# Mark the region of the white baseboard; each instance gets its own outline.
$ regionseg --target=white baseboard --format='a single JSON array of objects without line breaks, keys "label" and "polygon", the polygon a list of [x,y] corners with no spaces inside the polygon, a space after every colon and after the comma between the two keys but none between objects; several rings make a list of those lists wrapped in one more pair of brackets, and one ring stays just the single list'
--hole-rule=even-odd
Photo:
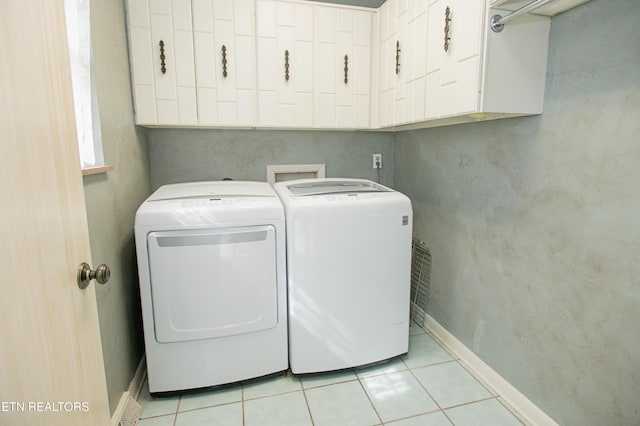
[{"label": "white baseboard", "polygon": [[480,379],[493,389],[509,406],[515,410],[518,414],[526,423],[531,425],[552,426],[558,426],[558,424],[495,371],[474,353],[458,340],[435,320],[430,315],[425,314],[424,326],[449,350],[458,357],[460,361]]},{"label": "white baseboard", "polygon": [[123,392],[117,405],[111,417],[111,426],[118,426],[127,406],[127,402],[130,395],[134,400],[137,400],[143,385],[146,372],[146,366],[144,353],[139,363],[134,375],[127,390]]},{"label": "white baseboard", "polygon": [[137,400],[138,397],[143,386],[146,375],[146,359],[145,354],[143,354],[135,373],[129,386],[128,391],[133,398]]}]

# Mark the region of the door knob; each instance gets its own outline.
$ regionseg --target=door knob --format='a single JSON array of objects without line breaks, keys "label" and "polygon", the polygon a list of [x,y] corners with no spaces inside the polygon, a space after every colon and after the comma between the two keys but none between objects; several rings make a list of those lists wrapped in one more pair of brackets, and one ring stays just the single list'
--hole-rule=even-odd
[{"label": "door knob", "polygon": [[105,264],[101,264],[97,266],[95,270],[91,270],[91,268],[89,264],[83,262],[78,266],[77,281],[78,285],[81,289],[85,289],[89,284],[91,280],[95,279],[98,283],[102,284],[106,284],[110,277],[110,271],[109,267]]}]

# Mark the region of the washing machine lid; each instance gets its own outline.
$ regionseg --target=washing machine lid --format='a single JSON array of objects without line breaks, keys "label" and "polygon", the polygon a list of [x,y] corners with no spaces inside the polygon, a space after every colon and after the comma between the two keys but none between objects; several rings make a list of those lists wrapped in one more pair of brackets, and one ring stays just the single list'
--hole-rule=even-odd
[{"label": "washing machine lid", "polygon": [[273,223],[277,220],[284,220],[284,210],[279,198],[271,186],[265,182],[227,181],[218,181],[214,182],[200,182],[166,185],[159,188],[140,206],[136,213],[135,224],[136,229],[140,227],[151,229],[180,228],[247,223]]},{"label": "washing machine lid", "polygon": [[210,198],[208,197],[221,198],[256,197],[271,197],[276,196],[269,185],[265,182],[235,181],[215,181],[211,182],[195,182],[164,185],[157,189],[146,201],[156,201],[195,198]]},{"label": "washing machine lid", "polygon": [[374,182],[368,180],[358,179],[316,179],[314,180],[293,181],[295,182],[286,185],[292,196],[308,196],[347,193],[380,192],[390,192],[390,189]]}]

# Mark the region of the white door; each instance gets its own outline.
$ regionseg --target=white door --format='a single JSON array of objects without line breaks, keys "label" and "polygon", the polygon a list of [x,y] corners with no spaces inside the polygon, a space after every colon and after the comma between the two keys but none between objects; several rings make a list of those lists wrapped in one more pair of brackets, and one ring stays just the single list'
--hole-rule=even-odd
[{"label": "white door", "polygon": [[63,0],[4,1],[0,5],[0,104],[0,195],[2,199],[0,268],[2,272],[0,306],[0,425],[108,425],[110,420],[97,313],[94,284],[81,291],[76,284],[76,271],[80,262],[90,262],[90,255],[84,196],[78,156],[65,24]]}]

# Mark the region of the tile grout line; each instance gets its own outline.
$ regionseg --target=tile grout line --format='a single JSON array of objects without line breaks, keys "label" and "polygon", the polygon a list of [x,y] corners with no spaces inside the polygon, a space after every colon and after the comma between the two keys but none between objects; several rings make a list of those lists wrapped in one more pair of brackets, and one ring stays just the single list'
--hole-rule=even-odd
[{"label": "tile grout line", "polygon": [[306,392],[306,390],[303,385],[301,380],[301,385],[303,396],[304,397],[308,413],[311,421],[311,425],[314,426],[315,424],[309,403]]},{"label": "tile grout line", "polygon": [[[436,405],[440,411],[453,426],[454,423],[445,412],[443,408],[441,407],[439,403],[428,390],[426,387],[418,378],[411,367],[407,368],[411,374],[418,383],[425,391],[427,394]],[[433,364],[430,365],[434,365],[443,364],[447,362],[456,361],[454,358],[454,360]],[[440,344],[435,339],[433,340]],[[426,366],[421,367],[416,368],[422,368]],[[432,337],[431,335],[428,336]]]},{"label": "tile grout line", "polygon": [[434,410],[422,413],[407,416],[391,420],[387,423],[383,423],[384,425],[397,422],[415,418],[441,412],[444,414],[443,410],[438,409],[434,409]]},{"label": "tile grout line", "polygon": [[376,415],[380,421],[379,425],[384,425],[384,422],[381,416],[375,406],[364,386],[364,385],[356,373],[357,380],[369,402],[374,411]]},{"label": "tile grout line", "polygon": [[[246,400],[243,396],[243,401],[252,401],[260,399],[284,395],[297,392],[301,390],[302,389],[295,389],[297,390],[292,390],[280,392],[254,397],[246,398]],[[219,405],[223,405],[225,404],[221,404]]]},{"label": "tile grout line", "polygon": [[[179,414],[192,412],[202,410],[220,407],[231,405],[239,403],[242,403],[242,400],[236,400],[238,401],[233,401],[217,404],[211,405],[207,405],[190,409],[182,411],[174,414]],[[159,417],[164,415],[157,415],[159,416],[153,416],[155,417]],[[164,414],[167,415],[169,414]],[[149,417],[152,418],[154,417]]]},{"label": "tile grout line", "polygon": [[517,421],[521,423],[523,426],[527,426],[528,425],[520,416],[515,410],[509,407],[506,403],[502,401],[502,398],[499,394],[496,398],[497,401],[515,417]]},{"label": "tile grout line", "polygon": [[486,390],[491,394],[496,397],[501,396],[495,390],[488,385],[479,380],[470,368],[467,367],[462,359],[458,359],[457,362],[460,366],[472,376],[476,382],[477,382]]},{"label": "tile grout line", "polygon": [[[519,415],[515,413],[513,409],[507,406],[507,404],[500,400],[501,396],[497,391],[487,384],[476,377],[476,375],[469,365],[468,367],[465,360],[457,354],[450,351],[442,341],[435,335],[429,332],[429,336],[445,351],[452,356],[457,363],[478,383],[488,392],[492,395],[495,400],[500,404],[520,423],[526,426],[525,422],[521,419]],[[491,398],[475,401],[476,402],[491,399]],[[452,408],[451,406],[446,409]]]},{"label": "tile grout line", "polygon": [[461,357],[457,354],[453,352],[449,349],[447,347],[438,337],[431,333],[427,334],[431,337],[438,346],[448,354],[455,360],[457,361],[461,359]]},{"label": "tile grout line", "polygon": [[435,363],[426,364],[413,367],[409,367],[407,368],[411,370],[415,369],[418,369],[430,367],[447,364],[450,363],[455,363],[459,361],[456,359],[450,359],[450,360],[434,362]]},{"label": "tile grout line", "polygon": [[[409,370],[413,376],[423,388],[442,412],[453,425],[454,423],[450,418],[445,411],[454,408],[492,399],[496,399],[500,403],[498,399],[499,395],[491,390],[476,378],[474,374],[463,365],[460,358],[446,349],[443,345],[436,337],[431,334],[428,335],[448,354],[452,356],[452,360],[430,364],[425,366],[415,367],[416,368],[423,368],[455,362],[460,366],[479,384],[490,394],[490,397],[467,402],[443,408],[440,405],[413,372],[413,368],[410,367]],[[522,422],[514,415],[521,424]],[[508,411],[513,415],[509,409]]]},{"label": "tile grout line", "polygon": [[245,426],[245,385],[243,382],[241,385],[241,405],[242,411],[241,409],[242,415],[242,425]]},{"label": "tile grout line", "polygon": [[431,399],[436,405],[440,411],[444,411],[443,410],[439,403],[428,390],[425,385],[421,382],[415,374],[413,370],[414,369],[409,368],[409,372],[418,383],[425,391]]},{"label": "tile grout line", "polygon": [[453,406],[448,406],[445,408],[443,408],[443,411],[461,407],[473,404],[480,402],[483,402],[488,401],[493,399],[497,399],[497,397],[495,396],[490,396],[488,397],[475,400],[452,405]]}]

